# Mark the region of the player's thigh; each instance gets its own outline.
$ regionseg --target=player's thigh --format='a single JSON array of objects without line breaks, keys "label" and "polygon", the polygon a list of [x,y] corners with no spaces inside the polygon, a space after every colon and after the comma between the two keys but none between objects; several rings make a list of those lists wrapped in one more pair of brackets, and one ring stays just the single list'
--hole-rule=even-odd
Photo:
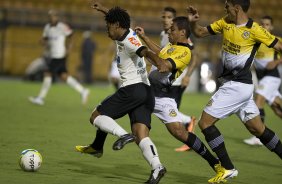
[{"label": "player's thigh", "polygon": [[269,105],[271,105],[275,99],[276,96],[279,95],[279,88],[281,83],[281,79],[276,77],[267,76],[265,77],[259,81],[259,84],[255,92],[260,95],[264,97],[267,101]]},{"label": "player's thigh", "polygon": [[133,111],[138,107],[146,103],[147,92],[142,84],[135,84],[129,86],[123,87],[119,89],[112,95],[105,99],[97,108],[97,109],[102,115],[106,115],[115,119],[122,117],[122,116]]},{"label": "player's thigh", "polygon": [[254,89],[253,85],[249,84],[240,83],[240,82],[229,81],[219,88],[217,92],[213,95],[208,103],[204,109],[205,112],[213,117],[220,119],[221,119],[225,118],[237,112],[240,107],[245,104],[245,102],[251,99],[253,99],[253,89]]},{"label": "player's thigh", "polygon": [[263,133],[265,129],[265,125],[262,122],[260,116],[257,116],[247,121],[245,124],[246,127],[250,132],[251,133],[256,136],[259,136],[263,134],[261,133]]}]

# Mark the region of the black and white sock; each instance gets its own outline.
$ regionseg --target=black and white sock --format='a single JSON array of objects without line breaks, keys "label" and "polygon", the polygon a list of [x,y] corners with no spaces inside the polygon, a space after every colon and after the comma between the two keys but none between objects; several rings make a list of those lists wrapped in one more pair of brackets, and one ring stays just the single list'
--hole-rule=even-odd
[{"label": "black and white sock", "polygon": [[226,150],[223,137],[217,128],[213,125],[203,130],[202,131],[205,136],[205,138],[212,150],[215,152],[219,159],[223,167],[228,170],[234,169],[234,165],[232,163]]},{"label": "black and white sock", "polygon": [[271,130],[266,127],[265,130],[262,135],[258,137],[263,144],[271,151],[274,152],[282,159],[282,145],[280,140],[276,134]]},{"label": "black and white sock", "polygon": [[215,163],[216,164],[220,163],[219,162],[211,153],[201,140],[194,134],[190,132],[189,131],[189,135],[187,141],[184,143],[186,144],[205,159],[214,170]]}]

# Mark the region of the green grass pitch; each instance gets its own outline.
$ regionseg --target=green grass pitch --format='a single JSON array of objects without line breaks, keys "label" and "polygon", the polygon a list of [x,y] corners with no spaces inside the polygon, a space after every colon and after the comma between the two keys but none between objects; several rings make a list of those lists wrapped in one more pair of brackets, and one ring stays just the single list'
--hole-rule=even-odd
[{"label": "green grass pitch", "polygon": [[[73,90],[61,83],[53,85],[47,97],[45,106],[40,107],[32,104],[27,100],[28,96],[37,94],[41,84],[0,79],[0,183],[21,184],[96,184],[118,183],[127,184],[142,183],[149,177],[150,168],[143,158],[139,149],[135,144],[127,145],[122,151],[113,151],[111,147],[116,138],[110,135],[105,144],[104,155],[100,159],[87,155],[80,154],[74,151],[74,145],[87,144],[92,142],[97,129],[90,125],[89,118],[92,110],[103,99],[114,91],[111,86],[89,86],[91,93],[88,105],[83,107],[80,103],[80,96]],[[224,137],[229,154],[239,172],[239,176],[228,183],[245,184],[280,184],[282,180],[282,164],[279,158],[264,147],[253,147],[243,144],[242,140],[250,135],[235,115],[224,120],[219,121],[217,125]],[[154,116],[150,136],[157,146],[161,161],[166,167],[168,171],[160,183],[167,184],[180,184],[185,183],[198,184],[207,183],[207,180],[215,174],[205,161],[192,151],[180,153],[176,153],[173,149],[183,144],[174,139],[167,131],[165,126]],[[43,163],[39,171],[35,173],[24,172],[19,168],[18,161],[21,151],[28,148],[35,148],[43,155]],[[202,94],[185,94],[182,102],[181,111],[199,117],[203,108],[209,99],[210,95]],[[277,133],[280,138],[282,137],[282,122],[270,109],[266,107],[267,125]],[[128,116],[117,120],[125,129],[129,130]],[[203,136],[197,126],[196,133],[203,141]]]}]

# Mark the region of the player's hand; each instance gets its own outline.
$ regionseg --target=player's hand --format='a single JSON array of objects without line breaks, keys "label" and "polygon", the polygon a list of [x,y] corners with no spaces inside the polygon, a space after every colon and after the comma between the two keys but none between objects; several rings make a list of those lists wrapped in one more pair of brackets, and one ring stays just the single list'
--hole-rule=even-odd
[{"label": "player's hand", "polygon": [[100,4],[97,0],[92,0],[91,3],[91,8],[95,9],[99,11],[102,11],[104,9],[102,5],[101,6],[101,2]]},{"label": "player's hand", "polygon": [[184,78],[183,76],[181,83],[181,87],[185,88],[189,85],[190,79],[190,77],[186,76]]},{"label": "player's hand", "polygon": [[188,18],[189,22],[197,22],[198,21],[200,17],[198,13],[198,10],[192,6],[188,6],[190,7],[187,7]]},{"label": "player's hand", "polygon": [[142,39],[145,37],[145,32],[143,28],[139,26],[135,27],[134,29],[138,36]]}]

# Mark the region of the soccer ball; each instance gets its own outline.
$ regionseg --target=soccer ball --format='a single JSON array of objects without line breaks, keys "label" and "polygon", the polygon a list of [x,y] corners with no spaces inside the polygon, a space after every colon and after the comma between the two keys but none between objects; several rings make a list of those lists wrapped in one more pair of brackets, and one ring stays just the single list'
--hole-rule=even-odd
[{"label": "soccer ball", "polygon": [[21,152],[21,154],[19,162],[20,167],[25,171],[29,171],[32,172],[36,171],[40,168],[42,161],[42,157],[40,153],[37,150],[33,149],[26,149]]}]

